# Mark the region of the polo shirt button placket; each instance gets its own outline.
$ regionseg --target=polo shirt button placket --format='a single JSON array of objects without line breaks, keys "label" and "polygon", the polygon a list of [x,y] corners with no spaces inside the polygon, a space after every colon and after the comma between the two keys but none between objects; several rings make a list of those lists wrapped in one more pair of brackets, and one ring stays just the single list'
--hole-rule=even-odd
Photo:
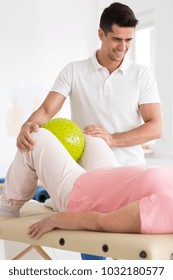
[{"label": "polo shirt button placket", "polygon": [[105,89],[107,89],[107,85],[110,75],[107,69],[103,68],[102,69],[102,73],[104,77],[103,91],[103,95],[105,96],[110,95],[110,92]]},{"label": "polo shirt button placket", "polygon": [[106,78],[104,85],[104,90],[103,95],[106,96],[110,96],[111,94],[109,85],[110,75]]}]

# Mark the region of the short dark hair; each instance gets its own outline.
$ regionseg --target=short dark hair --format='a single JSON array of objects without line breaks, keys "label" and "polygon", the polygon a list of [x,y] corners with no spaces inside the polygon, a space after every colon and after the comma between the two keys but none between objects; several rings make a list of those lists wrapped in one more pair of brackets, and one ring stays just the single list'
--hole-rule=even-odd
[{"label": "short dark hair", "polygon": [[105,33],[105,34],[112,31],[112,25],[115,24],[121,27],[136,27],[136,26],[138,23],[138,21],[135,16],[134,13],[128,6],[118,2],[114,2],[116,3],[112,3],[109,7],[105,8],[101,16],[100,21],[100,27]]}]

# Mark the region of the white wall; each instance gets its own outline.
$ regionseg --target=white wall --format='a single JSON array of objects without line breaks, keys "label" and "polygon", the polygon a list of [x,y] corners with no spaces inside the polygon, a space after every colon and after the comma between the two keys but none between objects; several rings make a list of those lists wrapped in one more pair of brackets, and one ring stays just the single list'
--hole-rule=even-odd
[{"label": "white wall", "polygon": [[170,0],[163,1],[159,1],[157,5],[156,14],[156,44],[159,48],[156,48],[156,58],[157,56],[156,65],[156,75],[160,91],[161,98],[163,110],[164,122],[164,134],[157,148],[158,151],[159,147],[163,155],[173,154],[173,34],[172,30],[173,20],[172,14],[173,8],[173,2]]},{"label": "white wall", "polygon": [[[38,106],[46,96],[61,68],[65,66],[69,61],[86,58],[94,51],[98,43],[95,39],[97,35],[97,25],[95,15],[97,0],[61,0],[29,0],[25,1],[21,0],[0,0],[0,37],[1,41],[0,52],[0,102],[1,106],[0,115],[0,126],[1,130],[0,139],[0,177],[5,176],[7,168],[14,156],[16,150],[15,145],[20,126]],[[67,101],[65,106],[60,115],[69,117],[69,105]]]},{"label": "white wall", "polygon": [[163,137],[158,141],[156,141],[155,152],[157,157],[166,158],[172,158],[173,152],[173,78],[173,51],[172,53],[173,45],[173,33],[171,27],[173,24],[172,10],[173,10],[173,0],[156,1],[158,0],[146,0],[144,1],[130,0],[128,1],[123,1],[128,3],[133,2],[133,5],[135,8],[137,16],[140,20],[140,24],[146,24],[148,20],[153,22],[155,26],[155,74],[159,89],[161,100],[162,106],[162,110],[164,126],[164,130]]}]

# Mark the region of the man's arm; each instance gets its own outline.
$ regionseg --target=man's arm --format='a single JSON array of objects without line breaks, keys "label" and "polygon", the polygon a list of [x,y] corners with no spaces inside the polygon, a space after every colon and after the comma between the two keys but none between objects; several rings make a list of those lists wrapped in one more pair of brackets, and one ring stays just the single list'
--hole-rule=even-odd
[{"label": "man's arm", "polygon": [[151,103],[149,104],[143,104],[139,106],[140,110],[142,118],[143,118],[144,124],[138,127],[128,131],[120,133],[111,134],[110,135],[106,129],[100,126],[96,125],[87,126],[84,130],[85,133],[93,136],[102,138],[107,142],[110,147],[121,147],[132,146],[142,144],[147,142],[161,137],[162,133],[162,125],[161,108],[159,103]]},{"label": "man's arm", "polygon": [[59,93],[55,92],[49,92],[49,93],[42,104],[41,105],[35,112],[33,112],[26,122],[22,125],[20,132],[17,138],[17,146],[19,150],[23,151],[27,151],[32,149],[34,144],[34,142],[31,136],[31,132],[34,131],[38,131],[39,127],[54,116],[61,108],[66,98],[66,97]]}]

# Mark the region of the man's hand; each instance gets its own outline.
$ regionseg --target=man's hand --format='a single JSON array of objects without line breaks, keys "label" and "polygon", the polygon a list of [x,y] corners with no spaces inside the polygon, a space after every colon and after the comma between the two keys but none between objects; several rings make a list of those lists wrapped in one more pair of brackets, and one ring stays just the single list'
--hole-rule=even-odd
[{"label": "man's hand", "polygon": [[107,130],[101,126],[99,125],[91,125],[89,126],[88,126],[84,128],[84,132],[85,134],[90,135],[94,137],[98,137],[104,139],[110,147],[113,146],[113,138],[111,134],[109,134]]},{"label": "man's hand", "polygon": [[39,130],[39,126],[35,123],[34,122],[30,122],[28,121],[23,125],[19,134],[17,138],[17,144],[16,144],[18,148],[21,152],[26,152],[31,151],[35,143],[31,136],[31,132],[33,131],[37,132]]}]

